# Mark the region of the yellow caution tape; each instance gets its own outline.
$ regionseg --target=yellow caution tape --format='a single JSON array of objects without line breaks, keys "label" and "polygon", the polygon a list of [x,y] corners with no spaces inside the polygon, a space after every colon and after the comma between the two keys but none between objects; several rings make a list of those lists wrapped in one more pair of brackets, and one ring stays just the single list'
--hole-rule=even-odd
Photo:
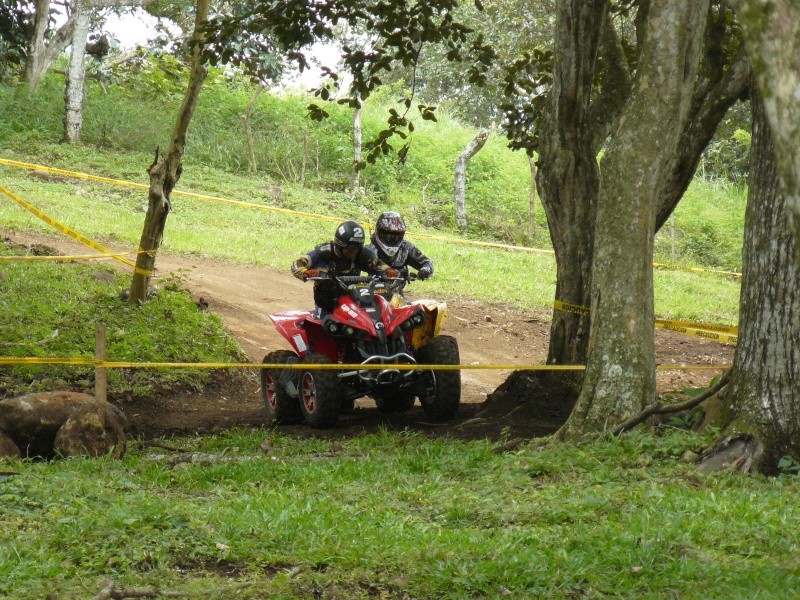
[{"label": "yellow caution tape", "polygon": [[[101,360],[89,358],[0,357],[0,365],[80,365],[111,369],[116,368],[193,368],[197,369],[242,368],[303,370],[379,370],[388,369],[409,371],[414,370],[434,370],[443,371],[466,370],[520,370],[543,371],[578,371],[585,370],[585,365],[530,365],[508,364],[481,365],[473,364],[449,365],[411,364],[305,364],[301,362],[289,364],[283,363],[218,363],[202,362],[198,363],[182,362],[132,362]],[[657,365],[656,370],[726,370],[731,365]]]},{"label": "yellow caution tape", "polygon": [[657,263],[653,263],[653,268],[664,270],[680,270],[699,273],[712,273],[732,276],[737,277],[742,277],[741,273],[733,271],[729,271],[709,269],[670,264]]},{"label": "yellow caution tape", "polygon": [[134,268],[136,272],[148,276],[152,275],[152,271],[148,271],[137,268],[134,262],[124,257],[114,253],[113,251],[105,246],[86,237],[54,219],[2,186],[0,186],[0,193],[2,193],[39,218],[50,225],[54,228],[81,243],[97,251],[110,256],[117,261]]},{"label": "yellow caution tape", "polygon": [[675,327],[683,327],[693,329],[698,329],[706,331],[727,334],[731,336],[738,336],[738,327],[716,324],[712,324],[700,322],[694,322],[675,320],[660,320],[656,319],[656,323],[660,322]]},{"label": "yellow caution tape", "polygon": [[[81,179],[111,183],[117,185],[149,190],[149,185],[122,180],[76,172],[0,158],[0,165],[47,172]],[[176,195],[198,199],[215,201],[273,212],[295,216],[299,216],[338,223],[341,219],[310,213],[228,199],[220,197],[177,190],[173,190],[172,195]]]},{"label": "yellow caution tape", "polygon": [[[655,319],[655,328],[673,331],[726,343],[736,344],[738,340],[738,327],[697,322],[678,321]],[[558,300],[554,301],[554,308],[560,311],[569,312],[585,316],[589,314],[589,309],[583,306],[571,304]]]},{"label": "yellow caution tape", "polygon": [[718,341],[723,343],[736,344],[738,341],[738,336],[724,333],[720,333],[699,328],[675,325],[672,321],[656,320],[655,327],[664,330],[674,331],[697,337]]},{"label": "yellow caution tape", "polygon": [[79,260],[106,259],[104,260],[135,254],[132,252],[123,252],[125,253],[105,254],[77,255],[36,256],[0,256],[0,261],[70,261]]},{"label": "yellow caution tape", "polygon": [[554,300],[554,308],[559,311],[568,312],[576,314],[583,316],[588,316],[590,312],[588,308],[583,306],[572,304],[567,303],[559,300]]},{"label": "yellow caution tape", "polygon": [[[110,183],[118,185],[143,189],[149,189],[149,185],[82,173],[0,158],[0,165],[47,172],[59,175]],[[342,219],[317,214],[256,204],[219,197],[175,190],[171,194],[192,198],[215,201],[273,212],[333,222],[338,222]],[[553,250],[514,245],[457,238],[415,232],[406,234],[413,238],[429,239],[438,241],[517,251],[554,254]],[[676,265],[669,265],[661,263],[653,263],[653,268],[665,270],[681,270],[700,273],[713,273],[741,277],[741,273]],[[361,223],[367,231],[372,231],[371,223]]]}]

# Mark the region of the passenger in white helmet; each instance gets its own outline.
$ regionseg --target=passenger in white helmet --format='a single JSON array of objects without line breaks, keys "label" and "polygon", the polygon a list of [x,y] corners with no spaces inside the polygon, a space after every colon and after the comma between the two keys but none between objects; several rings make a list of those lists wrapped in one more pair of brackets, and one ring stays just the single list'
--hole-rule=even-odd
[{"label": "passenger in white helmet", "polygon": [[377,220],[374,232],[371,237],[371,244],[367,247],[374,250],[380,260],[397,270],[403,276],[408,276],[408,267],[416,268],[418,279],[425,280],[432,276],[434,272],[433,263],[420,249],[411,242],[404,239],[406,228],[404,220],[398,212],[391,211],[382,213]]}]

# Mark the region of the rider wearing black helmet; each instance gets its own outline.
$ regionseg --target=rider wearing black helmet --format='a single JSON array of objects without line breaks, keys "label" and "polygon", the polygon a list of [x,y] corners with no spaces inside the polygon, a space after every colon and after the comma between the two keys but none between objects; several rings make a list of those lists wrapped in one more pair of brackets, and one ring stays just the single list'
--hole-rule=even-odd
[{"label": "rider wearing black helmet", "polygon": [[372,244],[368,247],[375,250],[379,259],[400,271],[407,272],[409,266],[417,269],[419,279],[427,279],[432,275],[434,270],[432,261],[428,258],[412,243],[404,239],[406,228],[404,220],[398,212],[382,212],[377,221],[374,232],[371,237]]},{"label": "rider wearing black helmet", "polygon": [[[373,274],[385,274],[390,277],[397,277],[397,271],[379,260],[374,250],[364,246],[365,236],[363,227],[355,221],[345,221],[337,227],[332,241],[318,245],[308,253],[296,260],[290,267],[294,276],[304,281],[322,274],[332,272],[338,275],[358,275],[363,271]],[[316,306],[326,312],[331,312],[341,291],[335,282],[328,281],[315,281],[314,298]]]}]

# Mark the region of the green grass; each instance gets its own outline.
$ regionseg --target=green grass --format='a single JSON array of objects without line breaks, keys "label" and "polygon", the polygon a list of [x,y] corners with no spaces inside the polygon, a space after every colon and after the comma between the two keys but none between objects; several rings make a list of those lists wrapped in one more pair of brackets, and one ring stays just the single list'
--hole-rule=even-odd
[{"label": "green grass", "polygon": [[[223,324],[217,316],[200,310],[177,280],[165,281],[160,291],[141,307],[134,307],[118,295],[129,286],[129,279],[107,264],[96,262],[91,265],[45,261],[11,261],[0,263],[0,313],[0,354],[13,357],[37,357],[92,358],[94,354],[96,324],[105,323],[108,355],[119,361],[233,362],[240,359],[241,353],[237,341],[225,332]],[[70,365],[51,365],[46,367],[34,366],[3,367],[0,371],[0,397],[57,389],[76,389],[92,392],[93,368]],[[113,400],[120,400],[132,396],[144,397],[178,388],[191,388],[198,391],[211,379],[211,371],[195,369],[170,369],[154,373],[147,370],[113,369],[108,374]],[[0,244],[0,256],[21,255],[19,250]]]},{"label": "green grass", "polygon": [[[514,598],[667,598],[795,598],[800,591],[797,531],[800,526],[800,508],[785,499],[800,492],[797,477],[770,479],[722,474],[703,476],[678,460],[682,452],[710,441],[695,434],[664,430],[660,435],[636,433],[587,445],[531,445],[515,453],[495,454],[489,442],[432,441],[411,433],[381,433],[344,440],[297,440],[274,431],[231,431],[218,436],[173,441],[186,448],[215,455],[217,463],[169,465],[184,455],[145,450],[131,451],[121,463],[110,459],[9,463],[20,475],[0,480],[0,593],[17,599],[40,598],[51,592],[64,599],[92,597],[108,578],[130,587],[153,585],[206,598],[376,598],[438,598],[499,597],[503,588]],[[271,453],[265,457],[258,447],[266,435],[271,439]]]}]

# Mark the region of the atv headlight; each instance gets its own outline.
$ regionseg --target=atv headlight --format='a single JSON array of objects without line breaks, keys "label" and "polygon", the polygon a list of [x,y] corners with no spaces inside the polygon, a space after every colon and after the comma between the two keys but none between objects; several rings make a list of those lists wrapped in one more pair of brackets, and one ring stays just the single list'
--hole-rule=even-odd
[{"label": "atv headlight", "polygon": [[401,324],[401,328],[405,331],[421,326],[424,323],[425,319],[424,313],[421,311],[417,311],[409,318]]},{"label": "atv headlight", "polygon": [[339,333],[342,329],[342,325],[338,322],[330,317],[326,317],[322,324],[324,329],[330,334],[335,335]]}]

